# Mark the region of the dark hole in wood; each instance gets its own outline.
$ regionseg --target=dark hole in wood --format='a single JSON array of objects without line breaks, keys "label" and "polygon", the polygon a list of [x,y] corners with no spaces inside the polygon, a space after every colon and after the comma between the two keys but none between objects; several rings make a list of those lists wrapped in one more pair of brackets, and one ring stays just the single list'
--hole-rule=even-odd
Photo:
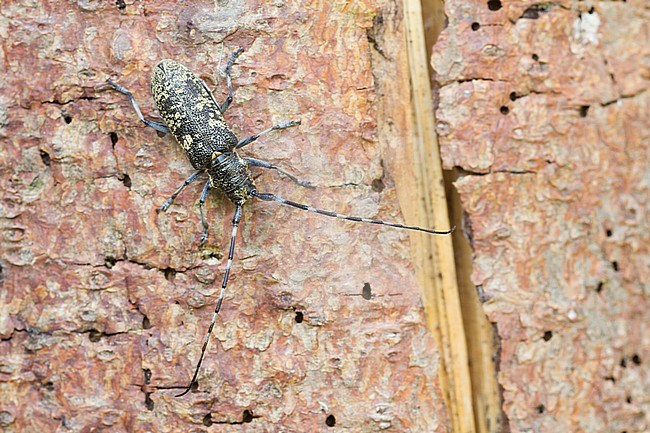
[{"label": "dark hole in wood", "polygon": [[44,165],[49,167],[51,164],[51,159],[49,153],[43,150],[39,150],[40,156]]},{"label": "dark hole in wood", "polygon": [[553,332],[551,331],[545,331],[543,337],[544,341],[549,341],[553,336]]},{"label": "dark hole in wood", "polygon": [[164,272],[165,279],[169,281],[173,281],[176,274],[176,273],[175,269],[168,267],[166,268],[165,268],[163,272]]},{"label": "dark hole in wood", "polygon": [[142,328],[145,329],[150,329],[152,326],[149,319],[145,314],[142,321]]},{"label": "dark hole in wood", "polygon": [[329,414],[331,415],[328,415],[325,421],[325,422],[328,427],[332,427],[336,425],[336,420],[334,416],[334,415]]},{"label": "dark hole in wood", "polygon": [[109,256],[110,257],[105,257],[105,267],[109,269],[113,268],[115,265],[117,261],[117,259]]},{"label": "dark hole in wood", "polygon": [[385,185],[382,179],[377,178],[379,179],[374,179],[371,184],[373,191],[377,192],[381,192],[385,189]]},{"label": "dark hole in wood", "polygon": [[499,0],[489,0],[487,4],[490,11],[496,11],[500,9],[501,9],[502,5],[501,1]]},{"label": "dark hole in wood", "polygon": [[362,290],[362,295],[363,299],[370,300],[372,297],[372,293],[370,284],[367,282],[365,283],[364,284]]},{"label": "dark hole in wood", "polygon": [[242,420],[243,423],[251,423],[254,417],[252,411],[251,411],[247,409],[243,411]]},{"label": "dark hole in wood", "polygon": [[154,409],[154,401],[151,399],[150,394],[151,393],[146,393],[145,396],[145,405],[148,410],[151,411]]},{"label": "dark hole in wood", "polygon": [[101,332],[95,329],[91,329],[89,332],[89,340],[92,342],[99,342],[101,339]]},{"label": "dark hole in wood", "polygon": [[118,179],[121,180],[124,185],[127,189],[130,189],[132,185],[131,179],[129,175],[125,173],[121,173],[123,174],[118,175]]}]

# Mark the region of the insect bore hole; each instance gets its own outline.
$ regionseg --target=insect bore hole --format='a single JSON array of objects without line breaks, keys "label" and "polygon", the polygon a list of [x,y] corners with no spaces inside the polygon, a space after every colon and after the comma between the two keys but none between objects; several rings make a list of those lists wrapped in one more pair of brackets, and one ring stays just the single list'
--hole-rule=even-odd
[{"label": "insect bore hole", "polygon": [[115,147],[116,144],[118,140],[118,136],[116,132],[110,132],[109,135],[112,146]]},{"label": "insect bore hole", "polygon": [[590,106],[588,105],[582,105],[579,110],[579,114],[581,118],[585,118],[587,115],[590,108]]},{"label": "insect bore hole", "polygon": [[207,413],[204,417],[202,421],[203,425],[207,427],[211,426],[213,423],[211,413]]},{"label": "insect bore hole", "polygon": [[374,179],[371,184],[371,189],[372,187],[373,191],[380,193],[381,192],[385,189],[385,185],[382,179],[380,178],[376,179]]},{"label": "insect bore hole", "polygon": [[335,415],[329,414],[331,415],[328,415],[325,421],[326,425],[329,427],[334,427],[336,424],[336,420],[334,416]]},{"label": "insect bore hole", "polygon": [[126,4],[124,0],[117,0],[116,3],[117,8],[121,11],[124,11],[122,10],[126,9]]},{"label": "insect bore hole", "polygon": [[536,407],[537,412],[540,414],[544,413],[545,409],[545,406],[542,404],[541,404]]},{"label": "insect bore hole", "polygon": [[501,114],[505,115],[509,114],[510,110],[507,106],[503,105],[505,106],[501,106],[500,109]]},{"label": "insect bore hole", "polygon": [[488,8],[491,11],[496,11],[502,8],[502,4],[500,0],[490,0],[487,2]]},{"label": "insect bore hole", "polygon": [[142,328],[145,329],[150,329],[152,326],[149,318],[145,315],[144,316],[142,322]]},{"label": "insect bore hole", "polygon": [[72,121],[72,117],[68,112],[64,110],[61,114],[63,119],[66,124],[70,124]]},{"label": "insect bore hole", "polygon": [[88,334],[88,337],[91,342],[99,342],[101,339],[101,332],[95,329],[91,329]]},{"label": "insect bore hole", "polygon": [[304,315],[302,312],[298,311],[297,310],[295,317],[295,322],[298,323],[302,323],[304,319]]},{"label": "insect bore hole", "polygon": [[126,188],[130,190],[132,185],[132,183],[131,179],[129,175],[125,173],[122,173],[118,175],[118,179],[123,183]]},{"label": "insect bore hole", "polygon": [[51,163],[51,158],[48,152],[44,151],[45,150],[40,150],[39,152],[42,161],[45,166],[50,167]]},{"label": "insect bore hole", "polygon": [[545,331],[543,337],[544,341],[549,341],[553,336],[553,332],[551,331]]},{"label": "insect bore hole", "polygon": [[243,411],[242,420],[243,423],[251,423],[254,418],[253,412],[247,409]]},{"label": "insect bore hole", "polygon": [[619,265],[617,261],[612,261],[611,264],[614,271],[617,272],[619,271]]},{"label": "insect bore hole", "polygon": [[471,29],[474,31],[476,31],[480,29],[480,24],[477,22],[473,22],[471,25]]},{"label": "insect bore hole", "polygon": [[372,297],[372,292],[370,284],[367,282],[365,283],[364,284],[362,290],[362,298],[368,300],[370,300]]},{"label": "insect bore hole", "polygon": [[154,401],[151,399],[150,394],[151,393],[146,393],[145,396],[145,404],[146,408],[150,411],[153,411],[154,407]]}]

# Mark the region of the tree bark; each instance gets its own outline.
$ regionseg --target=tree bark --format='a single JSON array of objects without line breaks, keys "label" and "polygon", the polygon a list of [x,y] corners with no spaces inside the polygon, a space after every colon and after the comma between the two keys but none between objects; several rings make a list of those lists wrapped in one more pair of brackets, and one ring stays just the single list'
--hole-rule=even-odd
[{"label": "tree bark", "polygon": [[0,87],[0,168],[1,277],[0,348],[0,423],[7,432],[62,431],[195,431],[316,432],[335,426],[345,431],[445,432],[451,429],[438,380],[438,349],[426,323],[420,289],[411,262],[408,232],[332,219],[255,200],[246,204],[228,290],[199,378],[199,389],[182,398],[173,398],[190,379],[214,307],[225,262],[233,205],[214,192],[205,204],[211,231],[207,245],[199,247],[201,228],[197,203],[200,185],[190,185],[166,213],[154,212],[193,171],[179,144],[140,124],[127,99],[104,83],[108,75],[134,94],[147,118],[156,116],[149,89],[150,70],[163,58],[174,58],[204,77],[219,101],[226,95],[222,70],[232,50],[245,48],[233,69],[235,100],[225,117],[240,138],[279,122],[301,118],[302,126],[267,135],[241,152],[276,163],[317,187],[302,189],[274,172],[255,170],[257,189],[341,213],[401,221],[394,176],[406,176],[411,169],[394,163],[409,149],[410,123],[399,121],[411,113],[406,55],[401,4],[387,1],[321,2],[230,2],[117,2],[37,3],[7,0],[0,5]]},{"label": "tree bark", "polygon": [[[641,432],[650,430],[650,379],[646,365],[650,356],[649,307],[648,152],[650,139],[647,59],[649,55],[647,1],[585,3],[564,1],[552,3],[490,1],[446,2],[448,25],[434,47],[432,62],[440,92],[436,116],[444,167],[456,170],[456,185],[461,201],[456,216],[470,242],[473,265],[472,279],[480,293],[484,311],[498,332],[494,351],[505,420],[499,425],[489,425],[489,431],[536,432]],[[475,371],[484,360],[470,357]]]}]

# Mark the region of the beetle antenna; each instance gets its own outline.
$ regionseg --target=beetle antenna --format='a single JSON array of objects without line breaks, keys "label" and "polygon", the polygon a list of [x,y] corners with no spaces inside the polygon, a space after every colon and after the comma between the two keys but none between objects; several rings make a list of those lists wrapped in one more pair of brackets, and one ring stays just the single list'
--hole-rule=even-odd
[{"label": "beetle antenna", "polygon": [[223,278],[219,296],[210,325],[206,334],[199,359],[196,366],[192,379],[183,392],[174,397],[180,397],[188,393],[196,382],[208,344],[211,335],[216,322],[217,317],[221,307],[228,281],[234,254],[235,241],[242,212],[242,205],[238,203],[232,221],[232,232],[226,268]]},{"label": "beetle antenna", "polygon": [[405,225],[398,223],[388,222],[377,219],[373,219],[355,216],[350,216],[326,210],[318,209],[311,206],[291,201],[275,195],[266,193],[259,193],[254,190],[251,194],[255,197],[265,201],[274,201],[282,204],[322,215],[335,218],[343,219],[351,221],[368,223],[388,226],[396,228],[423,232],[440,235],[450,234],[455,230],[456,226],[454,226],[448,230],[436,230],[414,226]]}]

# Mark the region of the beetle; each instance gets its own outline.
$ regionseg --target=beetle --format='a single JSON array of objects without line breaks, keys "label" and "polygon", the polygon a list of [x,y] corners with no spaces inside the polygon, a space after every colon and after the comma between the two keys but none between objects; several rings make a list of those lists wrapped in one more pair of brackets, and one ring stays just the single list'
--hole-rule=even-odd
[{"label": "beetle", "polygon": [[235,206],[227,261],[217,302],[191,381],[177,397],[187,394],[196,382],[209,340],[221,307],[228,281],[234,255],[236,235],[242,214],[242,206],[252,198],[275,202],[330,217],[440,235],[450,234],[456,227],[446,230],[436,230],[362,217],[345,215],[288,200],[274,194],[258,192],[250,170],[251,166],[276,170],[301,186],[312,187],[309,183],[298,179],[290,173],[270,163],[258,159],[239,156],[237,151],[271,131],[280,130],[299,125],[301,120],[293,120],[275,125],[255,135],[239,140],[226,122],[223,116],[233,100],[231,72],[234,62],[244,49],[240,48],[232,53],[225,69],[228,95],[222,104],[218,104],[204,82],[187,67],[171,59],[163,59],[154,68],[151,79],[151,90],[163,123],[145,119],[132,93],[109,78],[107,82],[116,90],[128,97],[139,119],[147,125],[158,131],[171,134],[182,147],[195,170],[156,211],[166,211],[179,194],[205,172],[208,177],[199,199],[199,208],[203,231],[201,238],[201,245],[207,240],[209,227],[204,215],[203,206],[211,189],[220,189]]}]

